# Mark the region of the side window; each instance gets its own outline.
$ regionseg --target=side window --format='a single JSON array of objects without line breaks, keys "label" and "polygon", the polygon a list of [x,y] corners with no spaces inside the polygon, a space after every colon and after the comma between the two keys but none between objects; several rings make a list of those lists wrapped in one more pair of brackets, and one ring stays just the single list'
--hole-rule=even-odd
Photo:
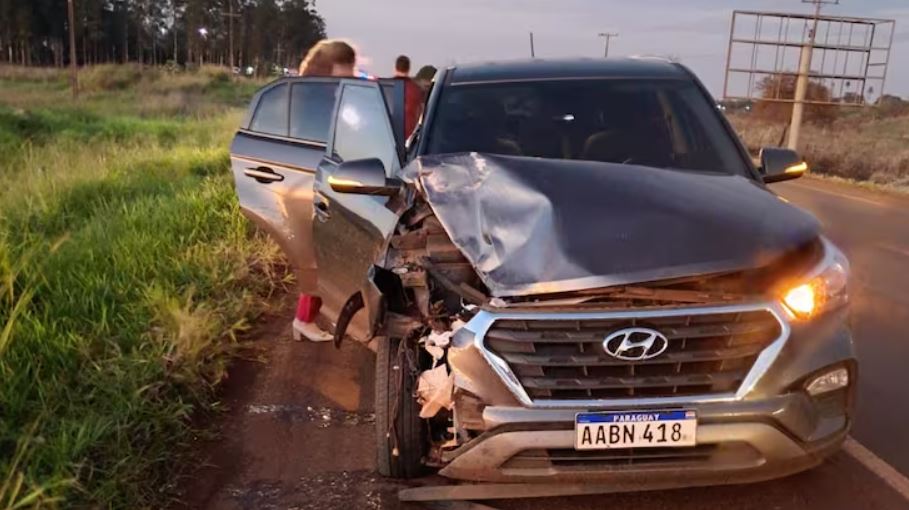
[{"label": "side window", "polygon": [[290,137],[323,143],[327,142],[338,84],[334,82],[305,82],[292,85],[291,102]]},{"label": "side window", "polygon": [[678,123],[678,137],[681,147],[677,149],[678,158],[687,168],[708,170],[740,167],[740,158],[731,143],[717,143],[717,140],[728,140],[728,135],[724,131],[719,115],[711,101],[705,101],[704,95],[693,85],[687,85],[674,94],[670,95],[672,119]]},{"label": "side window", "polygon": [[288,86],[285,84],[281,84],[265,92],[261,97],[250,126],[250,130],[262,133],[283,136],[287,136],[288,130]]},{"label": "side window", "polygon": [[332,156],[339,161],[348,161],[371,158],[378,158],[383,162],[387,171],[392,172],[398,168],[395,142],[391,129],[387,110],[381,93],[377,88],[352,85],[346,85],[343,90],[336,123]]}]

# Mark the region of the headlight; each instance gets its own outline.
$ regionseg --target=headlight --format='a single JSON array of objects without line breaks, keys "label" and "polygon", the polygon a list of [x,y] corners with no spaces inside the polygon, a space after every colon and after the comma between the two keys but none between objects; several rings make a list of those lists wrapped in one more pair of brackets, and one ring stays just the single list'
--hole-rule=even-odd
[{"label": "headlight", "polygon": [[812,317],[832,308],[843,304],[848,300],[847,285],[849,274],[849,263],[843,253],[828,241],[823,240],[825,254],[823,260],[813,269],[797,282],[787,287],[781,294],[781,301],[792,314],[794,318],[804,319]]}]

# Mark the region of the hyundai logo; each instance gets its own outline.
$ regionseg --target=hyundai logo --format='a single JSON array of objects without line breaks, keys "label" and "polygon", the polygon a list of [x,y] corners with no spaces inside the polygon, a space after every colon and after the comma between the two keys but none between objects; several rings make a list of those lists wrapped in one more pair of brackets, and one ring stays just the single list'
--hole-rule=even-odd
[{"label": "hyundai logo", "polygon": [[654,358],[662,354],[669,346],[668,339],[661,333],[652,329],[644,328],[626,328],[614,332],[606,337],[603,343],[603,347],[606,352],[615,358],[628,361],[641,361]]}]

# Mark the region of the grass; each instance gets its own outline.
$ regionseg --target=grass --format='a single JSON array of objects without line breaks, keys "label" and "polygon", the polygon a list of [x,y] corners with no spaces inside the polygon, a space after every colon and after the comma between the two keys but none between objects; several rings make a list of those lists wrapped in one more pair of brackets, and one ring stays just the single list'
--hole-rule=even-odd
[{"label": "grass", "polygon": [[223,378],[230,358],[241,346],[236,335],[288,281],[277,247],[252,231],[237,208],[229,169],[228,142],[256,83],[235,84],[212,72],[178,76],[146,69],[139,79],[88,79],[89,73],[134,75],[135,69],[86,70],[82,98],[71,100],[61,72],[0,68],[0,453],[0,509],[74,507],[152,508],[164,503],[175,454],[191,434],[189,415],[213,405],[215,385]]},{"label": "grass", "polygon": [[[837,177],[853,181],[870,183],[898,189],[909,187],[909,113],[905,112],[891,116],[881,115],[874,109],[863,112],[855,111],[842,115],[832,122],[821,124],[806,123],[803,127],[801,138],[802,152],[811,165],[812,171],[822,175]],[[734,115],[729,118],[751,151],[755,152],[764,146],[776,146],[780,141],[785,125],[768,122],[753,116]]]},{"label": "grass", "polygon": [[[178,117],[183,118],[208,118],[245,105],[254,92],[265,83],[260,80],[242,78],[232,81],[224,68],[207,66],[195,72],[169,72],[160,68],[140,67],[136,64],[124,65],[99,65],[81,70],[79,74],[80,99],[71,104],[78,106],[81,111],[104,117],[122,115],[144,118]],[[69,73],[65,70],[15,67],[0,65],[0,80],[3,84],[3,103],[10,105],[27,105],[32,108],[49,107],[57,108],[62,100],[69,100]]]}]

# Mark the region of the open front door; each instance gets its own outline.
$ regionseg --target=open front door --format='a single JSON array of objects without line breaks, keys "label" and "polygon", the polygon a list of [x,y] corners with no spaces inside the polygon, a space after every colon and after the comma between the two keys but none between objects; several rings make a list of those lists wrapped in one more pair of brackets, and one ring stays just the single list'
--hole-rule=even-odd
[{"label": "open front door", "polygon": [[[376,158],[381,160],[389,177],[396,175],[401,167],[400,146],[397,142],[391,114],[381,87],[378,83],[361,80],[344,80],[341,85],[332,131],[328,141],[326,154],[317,170],[314,185],[314,214],[313,229],[318,269],[318,286],[323,302],[323,312],[335,322],[346,301],[362,290],[368,281],[370,270],[386,248],[386,244],[398,221],[398,215],[387,207],[388,197],[338,193],[331,189],[328,179],[342,162]],[[369,335],[365,314],[360,313],[347,331],[357,338],[362,339]]]}]

